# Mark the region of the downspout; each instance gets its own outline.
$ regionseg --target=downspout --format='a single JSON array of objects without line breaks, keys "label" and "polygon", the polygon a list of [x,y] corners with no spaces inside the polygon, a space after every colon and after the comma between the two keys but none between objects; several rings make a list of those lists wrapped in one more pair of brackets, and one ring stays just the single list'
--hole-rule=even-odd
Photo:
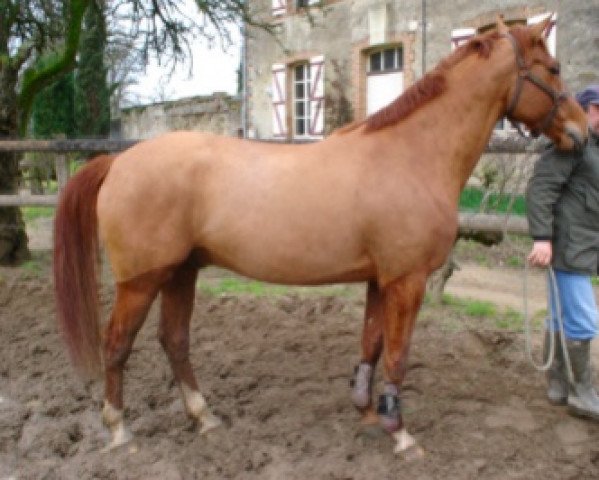
[{"label": "downspout", "polygon": [[247,29],[244,21],[241,27],[242,39],[242,43],[241,60],[242,58],[241,73],[242,95],[241,104],[241,120],[242,138],[248,138],[248,122],[247,115],[248,117],[247,82]]},{"label": "downspout", "polygon": [[427,44],[426,46],[427,28],[427,23],[426,0],[422,0],[421,8],[422,18],[422,77],[426,72],[426,52]]}]

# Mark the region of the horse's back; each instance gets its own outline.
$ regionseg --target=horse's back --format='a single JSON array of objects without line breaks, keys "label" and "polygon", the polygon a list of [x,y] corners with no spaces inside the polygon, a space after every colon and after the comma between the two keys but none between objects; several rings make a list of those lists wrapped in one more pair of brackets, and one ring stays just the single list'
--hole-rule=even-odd
[{"label": "horse's back", "polygon": [[100,229],[117,278],[123,280],[144,272],[183,261],[193,249],[201,249],[207,260],[265,280],[295,283],[317,283],[349,273],[349,277],[370,268],[363,250],[355,218],[356,185],[358,175],[349,162],[342,169],[337,165],[327,166],[327,159],[318,146],[277,145],[189,132],[168,134],[132,147],[117,158],[100,192],[98,203]]}]

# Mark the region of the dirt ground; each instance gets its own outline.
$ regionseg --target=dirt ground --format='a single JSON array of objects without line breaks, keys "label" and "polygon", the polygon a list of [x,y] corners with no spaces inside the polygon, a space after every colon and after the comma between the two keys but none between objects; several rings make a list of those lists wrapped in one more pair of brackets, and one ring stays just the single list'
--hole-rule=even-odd
[{"label": "dirt ground", "polygon": [[[543,378],[524,359],[522,334],[497,327],[493,319],[468,316],[453,308],[426,305],[420,315],[412,345],[409,371],[403,390],[403,405],[407,426],[427,453],[417,460],[392,455],[392,440],[381,432],[359,428],[357,413],[350,402],[348,382],[358,357],[364,290],[361,286],[316,291],[292,290],[276,295],[213,295],[199,288],[192,326],[192,362],[209,403],[225,423],[204,437],[185,415],[178,391],[156,338],[157,308],[153,309],[138,338],[126,372],[126,414],[135,442],[109,453],[100,452],[108,437],[100,422],[101,383],[82,383],[74,374],[54,325],[54,306],[47,254],[37,253],[36,262],[22,269],[0,269],[0,480],[43,479],[345,479],[590,479],[599,477],[599,426],[568,415],[564,408],[550,406],[544,399]],[[447,287],[452,294],[485,298],[485,294],[500,305],[519,308],[521,270],[493,265],[485,267],[466,259]],[[542,277],[533,274],[531,299],[534,309],[542,305]],[[111,284],[102,286],[103,305],[107,314],[112,298]],[[222,272],[209,269],[200,280],[205,284],[215,283]]]}]

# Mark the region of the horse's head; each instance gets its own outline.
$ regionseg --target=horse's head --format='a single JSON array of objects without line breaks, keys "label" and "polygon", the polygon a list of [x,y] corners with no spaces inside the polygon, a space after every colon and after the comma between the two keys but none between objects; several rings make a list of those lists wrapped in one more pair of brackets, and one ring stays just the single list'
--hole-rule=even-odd
[{"label": "horse's head", "polygon": [[587,122],[585,113],[573,97],[565,91],[565,87],[560,74],[560,64],[548,51],[543,31],[549,26],[551,15],[544,22],[528,27],[517,26],[510,29],[499,18],[498,23],[498,33],[511,41],[515,58],[516,71],[506,99],[506,115],[511,121],[524,123],[534,136],[541,134],[548,136],[558,148],[566,150],[581,146],[587,138]]}]

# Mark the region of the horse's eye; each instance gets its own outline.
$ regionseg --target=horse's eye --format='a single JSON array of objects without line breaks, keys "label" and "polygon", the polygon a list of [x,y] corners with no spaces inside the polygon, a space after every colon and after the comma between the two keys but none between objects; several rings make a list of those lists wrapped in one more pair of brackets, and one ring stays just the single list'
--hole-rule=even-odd
[{"label": "horse's eye", "polygon": [[561,64],[557,63],[555,64],[549,68],[550,73],[554,75],[559,75],[560,73],[560,65]]}]

